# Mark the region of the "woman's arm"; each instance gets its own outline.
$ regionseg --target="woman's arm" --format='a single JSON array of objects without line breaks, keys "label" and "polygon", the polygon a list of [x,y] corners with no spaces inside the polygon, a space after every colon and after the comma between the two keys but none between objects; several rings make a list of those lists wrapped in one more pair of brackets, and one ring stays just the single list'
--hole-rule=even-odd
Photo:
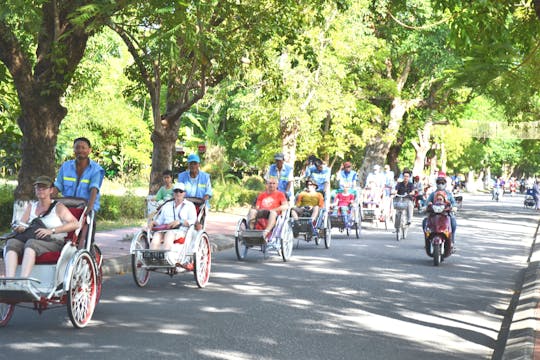
[{"label": "woman's arm", "polygon": [[61,203],[56,205],[56,212],[59,217],[62,221],[63,224],[60,226],[55,228],[55,233],[61,233],[66,232],[68,233],[75,230],[79,227],[78,219],[75,218],[75,217],[65,205]]}]

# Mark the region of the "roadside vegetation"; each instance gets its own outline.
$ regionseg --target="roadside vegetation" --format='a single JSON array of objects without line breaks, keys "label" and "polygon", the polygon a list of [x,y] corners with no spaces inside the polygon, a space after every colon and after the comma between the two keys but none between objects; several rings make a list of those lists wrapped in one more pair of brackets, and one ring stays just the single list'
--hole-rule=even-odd
[{"label": "roadside vegetation", "polygon": [[[164,2],[160,1],[92,2],[85,8],[72,1],[40,1],[40,11],[27,12],[34,2],[8,0],[0,12],[0,26],[6,35],[0,39],[0,177],[17,180],[13,196],[2,196],[1,203],[32,197],[31,179],[39,175],[54,176],[61,163],[72,157],[72,139],[86,135],[94,145],[91,157],[105,168],[107,181],[103,190],[102,221],[143,216],[145,195],[158,191],[162,170],[184,171],[189,153],[201,154],[203,170],[211,173],[215,194],[211,202],[214,211],[250,203],[266,169],[276,152],[283,152],[298,174],[310,154],[322,158],[335,173],[344,161],[351,161],[363,181],[374,164],[389,164],[396,175],[406,166],[419,175],[431,173],[434,168],[487,181],[494,176],[525,178],[540,173],[540,53],[537,45],[540,32],[540,2],[461,1],[273,0],[242,2],[223,0],[218,7],[211,1]],[[78,28],[51,36],[47,24],[59,21],[58,30]]]}]

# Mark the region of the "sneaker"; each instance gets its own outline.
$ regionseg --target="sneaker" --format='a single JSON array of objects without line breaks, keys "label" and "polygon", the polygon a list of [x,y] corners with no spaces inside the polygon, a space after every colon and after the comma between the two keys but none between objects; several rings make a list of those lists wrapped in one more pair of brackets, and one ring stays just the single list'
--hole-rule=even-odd
[{"label": "sneaker", "polygon": [[405,225],[410,226],[411,224],[411,222],[409,221],[405,223],[407,224]]}]

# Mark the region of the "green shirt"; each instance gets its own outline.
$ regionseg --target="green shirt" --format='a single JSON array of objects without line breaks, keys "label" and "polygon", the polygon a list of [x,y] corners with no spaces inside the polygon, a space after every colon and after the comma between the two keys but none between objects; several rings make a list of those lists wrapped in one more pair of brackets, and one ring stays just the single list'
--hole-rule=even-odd
[{"label": "green shirt", "polygon": [[173,198],[173,190],[172,186],[171,189],[166,189],[163,185],[158,191],[156,195],[156,201],[158,201],[165,200],[165,201]]}]

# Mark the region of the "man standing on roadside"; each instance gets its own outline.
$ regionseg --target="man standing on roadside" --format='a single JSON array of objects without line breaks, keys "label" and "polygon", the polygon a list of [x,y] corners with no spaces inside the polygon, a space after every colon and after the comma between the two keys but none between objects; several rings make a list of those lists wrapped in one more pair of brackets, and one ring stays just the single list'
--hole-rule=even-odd
[{"label": "man standing on roadside", "polygon": [[92,209],[97,212],[100,207],[100,188],[102,184],[105,173],[104,169],[94,161],[90,160],[89,156],[92,150],[90,141],[84,137],[78,137],[73,143],[75,159],[64,162],[59,171],[54,186],[64,197],[70,196],[83,198],[87,200],[87,208]]}]

